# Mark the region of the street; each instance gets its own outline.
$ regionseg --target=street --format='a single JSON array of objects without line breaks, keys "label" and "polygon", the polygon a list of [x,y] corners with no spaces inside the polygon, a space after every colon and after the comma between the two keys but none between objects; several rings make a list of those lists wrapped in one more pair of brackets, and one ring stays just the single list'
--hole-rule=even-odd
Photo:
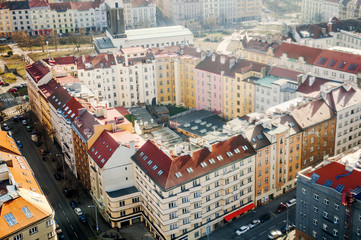
[{"label": "street", "polygon": [[[275,213],[276,208],[279,206],[280,202],[285,202],[290,199],[295,197],[296,191],[294,190],[285,194],[279,198],[272,201],[264,205],[255,209],[255,214],[254,212],[250,212],[238,218],[233,220],[222,227],[213,232],[209,236],[205,236],[201,239],[217,240],[221,239],[228,240],[234,240],[238,239],[247,240],[253,240],[268,239],[267,236],[272,230],[279,230],[286,225],[287,211],[285,211],[279,214]],[[241,226],[247,225],[253,220],[258,219],[266,213],[270,213],[271,217],[270,220],[260,224],[252,229],[251,229],[244,234],[240,236],[237,235],[236,232]],[[295,223],[295,216],[296,206],[289,207],[288,218],[290,223]]]},{"label": "street", "polygon": [[[95,238],[95,235],[88,224],[82,224],[69,204],[70,199],[65,198],[62,192],[64,181],[56,181],[53,175],[56,171],[50,160],[43,161],[38,149],[31,140],[29,134],[21,123],[14,123],[11,129],[13,136],[16,140],[20,140],[23,144],[22,152],[30,165],[40,186],[41,186],[43,192],[47,197],[55,212],[55,217],[63,232],[67,239],[84,239]],[[91,208],[85,210],[83,206],[82,210],[89,219],[91,215],[90,213],[95,211]]]}]

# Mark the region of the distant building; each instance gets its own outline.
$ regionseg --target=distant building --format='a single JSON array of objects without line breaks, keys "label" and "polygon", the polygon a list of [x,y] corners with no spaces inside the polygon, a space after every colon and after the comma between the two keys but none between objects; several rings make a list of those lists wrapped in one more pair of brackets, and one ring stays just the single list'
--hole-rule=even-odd
[{"label": "distant building", "polygon": [[308,23],[316,23],[324,21],[328,21],[330,19],[334,17],[339,17],[340,13],[341,1],[337,0],[302,0],[302,6],[301,4],[302,9],[301,11],[302,21]]},{"label": "distant building", "polygon": [[361,234],[361,226],[360,222],[361,210],[361,193],[360,182],[361,176],[359,159],[360,157],[360,150],[359,150],[340,159],[328,159],[314,168],[308,168],[298,173],[297,182],[296,227],[296,239],[321,239],[325,240],[334,239],[358,239]]},{"label": "distant building", "polygon": [[0,36],[3,37],[11,37],[11,36],[13,32],[11,16],[10,10],[7,2],[0,4],[0,13],[1,17],[0,24]]},{"label": "distant building", "polygon": [[8,5],[12,18],[11,20],[12,22],[12,30],[13,32],[24,31],[31,35],[33,27],[30,12],[29,2],[27,1],[16,1],[12,2],[9,2]]}]

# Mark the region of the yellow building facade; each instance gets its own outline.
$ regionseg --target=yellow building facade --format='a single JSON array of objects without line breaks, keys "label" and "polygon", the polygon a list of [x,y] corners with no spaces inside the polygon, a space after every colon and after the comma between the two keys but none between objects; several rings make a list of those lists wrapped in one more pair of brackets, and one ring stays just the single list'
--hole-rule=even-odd
[{"label": "yellow building facade", "polygon": [[12,27],[10,11],[6,6],[5,4],[0,4],[0,36],[3,37],[11,37],[12,33]]}]

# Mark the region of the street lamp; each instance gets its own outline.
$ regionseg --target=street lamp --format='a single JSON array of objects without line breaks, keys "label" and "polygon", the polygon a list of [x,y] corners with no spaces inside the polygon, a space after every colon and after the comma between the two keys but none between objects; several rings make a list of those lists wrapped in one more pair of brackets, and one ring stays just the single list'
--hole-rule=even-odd
[{"label": "street lamp", "polygon": [[96,230],[98,233],[99,229],[98,225],[97,212],[97,207],[94,205],[88,205],[89,208],[92,207],[95,209],[96,223]]}]

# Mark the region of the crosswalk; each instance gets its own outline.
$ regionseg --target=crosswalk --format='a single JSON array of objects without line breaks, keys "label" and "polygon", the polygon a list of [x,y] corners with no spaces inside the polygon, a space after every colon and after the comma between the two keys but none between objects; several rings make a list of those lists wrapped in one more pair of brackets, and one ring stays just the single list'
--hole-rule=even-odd
[{"label": "crosswalk", "polygon": [[1,98],[0,96],[0,101],[3,102],[8,102],[16,100],[14,99],[16,98],[11,97],[5,98]]},{"label": "crosswalk", "polygon": [[23,111],[21,110],[10,110],[3,113],[7,116],[18,115],[19,115],[23,113]]}]

